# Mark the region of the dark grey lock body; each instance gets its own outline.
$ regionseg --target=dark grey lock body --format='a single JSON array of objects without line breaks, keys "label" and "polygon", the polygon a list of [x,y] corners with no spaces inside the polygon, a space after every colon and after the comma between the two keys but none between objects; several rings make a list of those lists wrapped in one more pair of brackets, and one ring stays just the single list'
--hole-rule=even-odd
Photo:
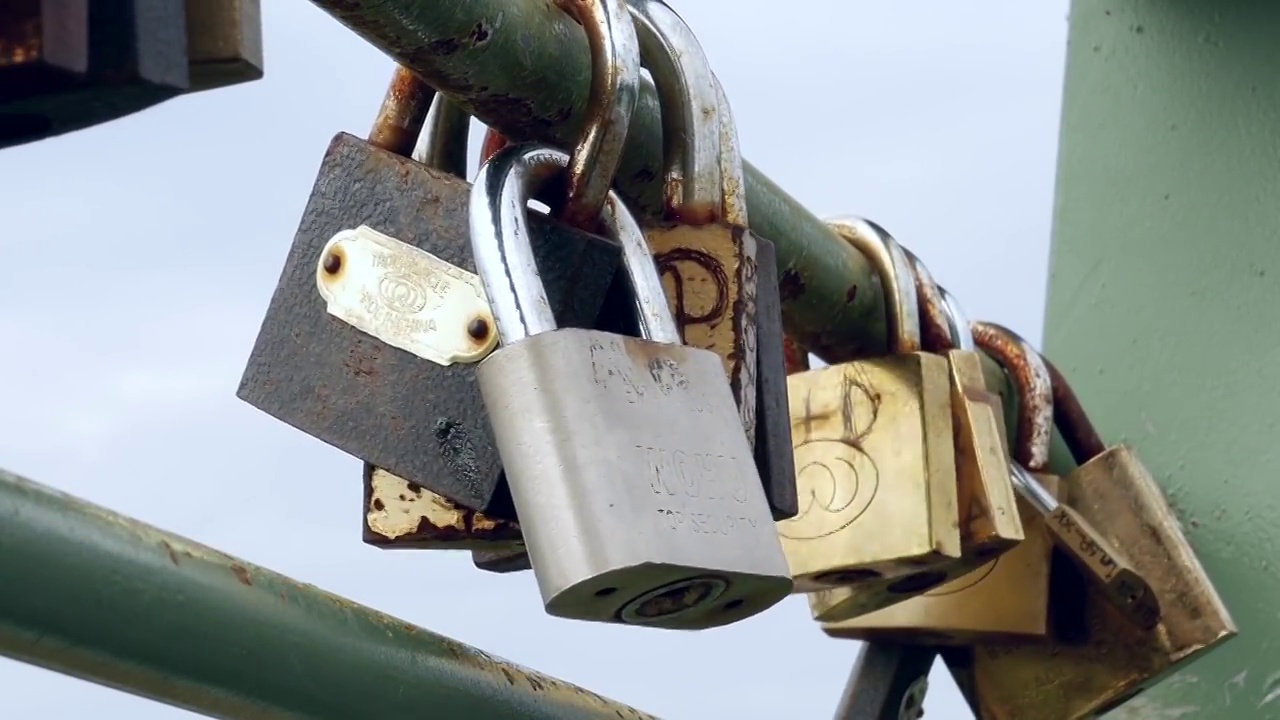
[{"label": "dark grey lock body", "polygon": [[[271,415],[327,443],[464,506],[500,518],[515,519],[472,363],[441,366],[389,345],[330,315],[316,288],[316,271],[322,249],[336,233],[365,224],[463,269],[474,271],[467,212],[470,187],[466,182],[342,133],[331,142],[238,390],[238,397]],[[532,219],[532,241],[545,274],[548,296],[557,317],[567,326],[591,327],[619,262],[615,245],[536,215]]]},{"label": "dark grey lock body", "polygon": [[780,292],[775,248],[770,240],[756,236],[757,284],[756,307],[757,341],[757,394],[755,440],[754,446],[756,462],[773,519],[779,521],[793,518],[798,512],[798,498],[792,440]]},{"label": "dark grey lock body", "polygon": [[509,478],[526,546],[548,613],[566,618],[696,630],[735,622],[777,604],[791,589],[791,580],[721,360],[714,352],[683,346],[642,233],[615,195],[610,194],[601,222],[608,235],[620,243],[642,339],[601,331],[555,327],[523,226],[527,193],[567,167],[569,157],[555,150],[514,144],[498,152],[482,169],[473,190],[471,213],[474,254],[504,345],[480,362],[477,376]]}]

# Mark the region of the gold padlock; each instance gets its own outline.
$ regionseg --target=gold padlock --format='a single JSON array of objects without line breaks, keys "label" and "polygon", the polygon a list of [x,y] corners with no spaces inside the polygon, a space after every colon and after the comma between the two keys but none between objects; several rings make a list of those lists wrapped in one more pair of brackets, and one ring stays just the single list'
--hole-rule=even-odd
[{"label": "gold padlock", "polygon": [[[1137,462],[1108,461],[1086,474],[1077,469],[1062,479],[1062,497],[1114,547],[1123,549],[1127,558],[1153,589],[1161,610],[1160,624],[1148,631],[1136,626],[1092,582],[1083,588],[1086,637],[1080,642],[1020,642],[975,645],[970,652],[948,653],[945,658],[962,688],[967,686],[983,720],[1079,720],[1105,714],[1235,636],[1238,629],[1183,534],[1159,486]],[[1068,446],[1081,449],[1083,436],[1096,436],[1066,383],[1055,377],[1055,404],[1065,407],[1055,415]]]},{"label": "gold padlock", "polygon": [[[920,298],[922,307],[934,306],[921,315],[935,314],[949,322],[949,342],[955,338],[958,349],[947,353],[952,366],[954,408],[964,408],[962,395],[977,399],[969,410],[971,422],[990,423],[990,441],[999,460],[987,459],[1003,475],[982,477],[972,458],[962,459],[962,427],[957,423],[957,474],[968,464],[970,489],[960,480],[962,544],[970,557],[979,558],[977,549],[994,546],[1000,548],[994,560],[989,557],[978,569],[916,597],[862,616],[822,624],[823,631],[834,638],[954,645],[1001,637],[1034,637],[1046,635],[1048,627],[1048,600],[1052,546],[1041,519],[1014,496],[1004,442],[1003,412],[995,395],[987,390],[968,325],[955,299],[936,285],[916,261],[917,277],[922,280]],[[979,507],[965,514],[966,492],[970,503],[987,503],[989,508],[1006,502],[1020,525],[1016,533],[1022,542],[1010,542],[1011,530],[1001,527],[1001,517]],[[1039,398],[1022,395],[1036,391],[1033,383],[1013,377],[1021,405],[1039,406],[1044,417],[1051,417],[1047,387]],[[973,361],[969,374],[958,374],[956,359]],[[1045,484],[1051,491],[1057,488],[1053,478],[1045,478]]]},{"label": "gold padlock", "polygon": [[[1061,503],[1043,489],[1043,484],[1029,471],[1015,462],[1012,467],[1014,484],[1019,493],[1044,520],[1051,539],[1076,565],[1077,570],[1083,572],[1085,580],[1094,584],[1113,605],[1135,624],[1144,629],[1154,628],[1160,615],[1158,600],[1145,579],[1105,537],[1067,503]],[[1045,361],[1025,340],[1009,329],[992,323],[974,323],[973,328],[983,349],[1010,373],[1026,373],[1052,398],[1052,379]],[[1045,440],[1041,451],[1024,459],[1035,467],[1047,462],[1049,440],[1053,425],[1052,413],[1046,411],[1033,431]]]},{"label": "gold padlock", "polygon": [[799,515],[776,525],[799,592],[846,586],[866,588],[865,601],[872,610],[950,580],[950,567],[960,556],[949,381],[945,359],[920,351],[918,310],[909,265],[899,246],[887,232],[867,220],[852,219],[833,222],[833,228],[862,252],[876,269],[887,296],[892,354],[798,373],[787,378],[800,508]]}]

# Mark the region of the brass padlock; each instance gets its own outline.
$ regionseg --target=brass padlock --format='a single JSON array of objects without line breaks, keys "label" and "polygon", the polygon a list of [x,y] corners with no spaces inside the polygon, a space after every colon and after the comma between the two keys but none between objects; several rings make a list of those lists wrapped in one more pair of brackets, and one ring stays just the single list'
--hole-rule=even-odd
[{"label": "brass padlock", "polygon": [[686,345],[715,351],[724,364],[748,439],[755,442],[757,392],[756,385],[756,242],[748,226],[742,158],[731,108],[694,33],[666,3],[656,0],[628,0],[644,60],[660,92],[679,100],[661,112],[664,138],[663,216],[641,221]]},{"label": "brass padlock", "polygon": [[776,524],[799,592],[811,592],[840,587],[859,587],[869,611],[950,580],[948,568],[960,555],[949,381],[945,358],[920,352],[918,309],[908,261],[890,234],[869,221],[854,219],[833,223],[833,228],[861,251],[875,267],[886,293],[893,354],[849,362],[790,375],[788,385],[800,511],[795,518]]},{"label": "brass padlock", "polygon": [[[916,597],[858,617],[822,624],[823,632],[838,638],[953,645],[995,637],[1037,637],[1047,633],[1051,546],[1042,521],[1034,512],[1014,507],[1011,514],[1021,520],[1017,535],[1026,537],[1014,546],[998,544],[1000,538],[1009,538],[1013,533],[1000,527],[1000,517],[984,509],[965,514],[966,502],[983,504],[987,508],[1015,502],[1005,448],[1003,414],[998,398],[987,390],[968,325],[957,302],[944,290],[935,286],[921,264],[914,262],[920,284],[921,307],[932,307],[922,315],[934,314],[949,322],[947,342],[954,340],[958,349],[947,352],[952,366],[953,407],[964,407],[962,395],[977,399],[968,410],[968,426],[987,422],[998,460],[986,459],[1003,477],[983,477],[973,458],[957,459],[957,474],[967,463],[972,486],[966,491],[964,477],[960,480],[962,544],[971,557],[980,558],[979,549],[996,544],[1002,550],[974,571]],[[1042,406],[1044,418],[1050,417],[1049,394],[1039,398],[1020,397],[1020,404]],[[958,418],[956,437],[958,457],[965,442],[961,428],[967,420]],[[957,373],[957,360],[973,362],[969,375]],[[1045,484],[1050,491],[1056,490],[1056,480],[1047,477]],[[1015,380],[1015,387],[1029,393],[1028,383]]]},{"label": "brass padlock", "polygon": [[[947,654],[946,660],[963,687],[968,685],[982,720],[1078,720],[1106,713],[1237,635],[1237,627],[1186,539],[1161,490],[1149,473],[1136,463],[1107,461],[1097,468],[1114,467],[1105,473],[1074,471],[1062,479],[1062,493],[1067,502],[1114,547],[1123,548],[1126,556],[1155,592],[1162,614],[1157,627],[1143,631],[1118,610],[1092,582],[1083,588],[1086,637],[1080,642],[1019,642],[975,645],[971,652]],[[1065,409],[1056,413],[1060,430],[1070,445],[1080,449],[1085,435],[1096,436],[1066,383],[1055,377],[1054,396]]]},{"label": "brass padlock", "polygon": [[[1144,629],[1154,628],[1160,615],[1158,599],[1143,577],[1105,537],[1067,503],[1059,503],[1030,471],[1016,463],[1012,467],[1015,487],[1031,508],[1045,520],[1045,526],[1056,546],[1066,553],[1088,581],[1096,585],[1111,603],[1135,624]],[[973,327],[983,349],[1011,374],[1024,374],[1034,379],[1040,394],[1048,395],[1052,403],[1052,382],[1047,366],[1040,355],[1025,340],[1009,329],[992,323],[975,323]],[[1052,430],[1053,412],[1043,412],[1034,427],[1038,438],[1043,438],[1042,451],[1024,459],[1035,467],[1042,467],[1048,460],[1048,441]]]}]

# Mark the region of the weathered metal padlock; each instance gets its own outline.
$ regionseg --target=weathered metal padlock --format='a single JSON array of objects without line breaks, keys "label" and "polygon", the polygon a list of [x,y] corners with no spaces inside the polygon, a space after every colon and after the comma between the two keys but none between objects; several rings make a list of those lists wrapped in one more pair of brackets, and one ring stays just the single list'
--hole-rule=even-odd
[{"label": "weathered metal padlock", "polygon": [[[946,659],[952,670],[969,688],[983,720],[1013,720],[1017,719],[1076,720],[1095,717],[1112,710],[1237,635],[1237,627],[1187,541],[1158,484],[1139,466],[1100,477],[1071,472],[1061,480],[1065,501],[1114,547],[1123,548],[1126,558],[1154,590],[1162,615],[1156,628],[1144,631],[1117,609],[1094,582],[1083,586],[1086,636],[1080,642],[1020,642],[975,645],[971,652],[951,654]],[[1069,448],[1087,447],[1087,437],[1097,438],[1069,387],[1063,381],[1054,386],[1055,407],[1060,403],[1067,407],[1055,416]]]},{"label": "weathered metal padlock", "polygon": [[664,149],[664,209],[662,217],[643,223],[646,238],[655,256],[685,344],[714,351],[722,358],[747,436],[753,443],[756,436],[756,293],[757,275],[756,242],[748,227],[742,160],[731,108],[694,33],[670,7],[659,0],[628,0],[642,52],[661,97]]},{"label": "weathered metal padlock", "polygon": [[[953,645],[1004,637],[1043,637],[1048,631],[1049,583],[1052,546],[1041,518],[1029,509],[1020,516],[1019,535],[1026,538],[970,573],[909,600],[845,621],[823,623],[822,628],[829,636],[852,639]],[[995,478],[969,478],[977,486],[968,491],[990,505],[999,504],[997,493],[1013,494],[1006,457],[1003,414],[997,397],[987,391],[967,320],[955,299],[934,284],[921,264],[913,259],[921,289],[920,303],[931,308],[925,315],[941,313],[957,349],[947,353],[952,369],[953,408],[961,404],[958,393],[977,400],[968,420],[992,424],[994,452],[999,454],[1000,462],[989,460],[1004,475],[1002,484]],[[986,510],[965,515],[965,481],[961,481],[962,546],[975,558],[980,557],[973,549],[990,545],[992,536],[1008,538],[1010,533],[989,520],[993,514]],[[1023,394],[1035,390],[1016,378],[1013,384],[1019,392],[1019,406],[1040,408],[1045,418],[1051,417],[1048,395],[1038,398]],[[967,372],[957,372],[958,361],[975,363]],[[1046,490],[1056,492],[1056,478],[1044,479]],[[962,431],[957,428],[957,454],[961,455]],[[958,472],[965,462],[957,459]],[[982,486],[996,490],[984,492]]]},{"label": "weathered metal padlock", "polygon": [[[1039,478],[1018,462],[1027,462],[1034,468],[1044,468],[1048,463],[1050,438],[1053,420],[1052,409],[1038,413],[1033,432],[1038,442],[1032,453],[1012,464],[1014,486],[1033,511],[1042,517],[1050,537],[1075,563],[1086,579],[1096,585],[1116,608],[1137,625],[1145,629],[1154,628],[1160,616],[1159,602],[1146,580],[1125,559],[1124,555],[1107,541],[1103,535],[1066,503],[1059,503],[1053,495],[1045,490]],[[1034,379],[1036,395],[1048,398],[1048,405],[1052,404],[1051,376],[1041,356],[1022,338],[1007,328],[991,323],[979,323],[972,326],[979,345],[1011,375],[1023,374]]]},{"label": "weathered metal padlock", "polygon": [[[782,321],[775,251],[769,240],[749,236],[741,242],[755,242],[756,291],[754,335],[744,334],[725,318],[750,311],[750,306],[733,307],[735,280],[724,274],[724,259],[734,251],[731,227],[746,225],[745,203],[741,201],[743,167],[731,108],[692,31],[669,6],[656,0],[635,0],[629,3],[644,63],[649,66],[659,95],[666,144],[664,182],[665,215],[646,231],[656,250],[668,300],[675,306],[687,343],[720,353],[732,384],[746,377],[738,356],[755,348],[755,393],[738,406],[755,449],[757,462],[774,520],[790,519],[798,512],[784,364],[781,353]],[[480,156],[486,159],[508,142],[491,127],[486,133]],[[719,249],[720,256],[692,246],[671,249],[683,241]],[[734,391],[737,399],[751,387],[739,383]],[[731,336],[742,341],[724,342]]]},{"label": "weathered metal padlock", "polygon": [[600,223],[620,245],[635,302],[641,339],[596,330],[556,329],[527,238],[525,210],[529,192],[568,167],[568,157],[557,150],[513,144],[496,153],[477,175],[470,208],[475,259],[492,306],[502,346],[479,364],[477,376],[508,476],[529,555],[548,614],[575,619],[681,629],[707,628],[735,622],[774,605],[790,592],[791,584],[752,457],[718,355],[682,345],[642,232],[614,194],[610,194]]},{"label": "weathered metal padlock", "polygon": [[[464,180],[431,169],[408,158],[419,135],[433,91],[401,68],[392,82],[369,142],[339,133],[329,149],[238,390],[241,399],[407,483],[446,499],[461,514],[476,510],[489,518],[514,520],[514,511],[475,376],[476,363],[490,351],[496,338],[482,284],[474,273],[467,211],[470,188]],[[618,266],[617,249],[606,241],[536,215],[531,218],[533,247],[541,266],[551,307],[564,326],[593,327]],[[638,69],[612,76],[620,83],[638,80]],[[611,172],[613,158],[603,155],[597,171]],[[404,512],[438,512],[433,501]],[[395,535],[401,544],[425,540]],[[397,520],[400,531],[413,519]],[[370,496],[366,511],[377,507]]]},{"label": "weathered metal padlock", "polygon": [[190,91],[195,92],[220,88],[262,79],[264,65],[260,0],[185,0]]},{"label": "weathered metal padlock", "polygon": [[[364,510],[363,542],[384,549],[469,549],[474,551],[524,552],[518,525],[514,521],[488,516],[365,461],[362,475]],[[426,121],[413,152],[414,158],[428,167],[462,178],[466,171],[466,154],[470,116],[445,96],[438,94],[402,68],[398,68],[390,86],[384,109],[369,136],[381,139],[401,150],[414,145],[411,129]],[[421,109],[427,95],[434,95],[429,112]],[[488,561],[489,568],[506,568],[510,564]]]},{"label": "weathered metal padlock", "polygon": [[[946,344],[925,348],[941,352],[948,360],[950,374],[962,553],[977,565],[993,560],[1022,541],[1025,537],[1011,477],[1004,420],[1004,408],[998,395],[988,391],[980,355],[976,350],[968,319],[953,296],[935,282],[925,265],[907,251],[915,276],[925,338],[936,336]],[[930,327],[939,320],[943,321],[941,327]]]},{"label": "weathered metal padlock", "polygon": [[7,147],[75,131],[138,112],[189,90],[186,15],[183,3],[128,0],[111,2],[28,0],[24,2],[6,2],[0,13],[0,147]]},{"label": "weathered metal padlock", "polygon": [[788,379],[800,514],[777,525],[799,591],[813,592],[809,600],[816,609],[831,588],[852,587],[860,592],[839,600],[858,604],[863,613],[919,593],[950,579],[948,566],[961,557],[950,403],[950,385],[945,358],[920,352],[918,308],[910,267],[899,246],[887,232],[867,220],[849,219],[832,224],[834,229],[866,256],[878,273],[887,296],[892,354],[793,374]]}]

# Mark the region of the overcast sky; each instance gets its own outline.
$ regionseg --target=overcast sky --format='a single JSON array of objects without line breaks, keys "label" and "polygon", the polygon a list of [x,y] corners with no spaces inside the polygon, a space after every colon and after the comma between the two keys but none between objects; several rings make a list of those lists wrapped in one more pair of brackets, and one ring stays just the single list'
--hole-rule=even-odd
[{"label": "overcast sky", "polygon": [[[0,466],[667,718],[829,718],[858,647],[822,636],[799,597],[732,627],[699,633],[649,632],[553,619],[544,614],[531,573],[498,577],[473,570],[468,553],[381,552],[360,543],[360,463],[235,399],[234,391],[328,141],[336,131],[367,132],[392,70],[392,63],[304,0],[265,1],[267,78],[259,83],[175,100],[119,122],[1,152],[0,241],[8,269],[0,286],[8,352],[0,354],[6,412],[0,418]],[[1040,341],[1066,28],[1066,1],[984,0],[969,3],[740,0],[734,4],[673,2],[699,36],[733,104],[745,156],[818,215],[854,213],[875,219],[920,256],[974,317],[997,321]],[[187,713],[0,658],[0,714],[15,717],[181,718]],[[940,664],[933,673],[926,715],[932,720],[970,717]]]}]

